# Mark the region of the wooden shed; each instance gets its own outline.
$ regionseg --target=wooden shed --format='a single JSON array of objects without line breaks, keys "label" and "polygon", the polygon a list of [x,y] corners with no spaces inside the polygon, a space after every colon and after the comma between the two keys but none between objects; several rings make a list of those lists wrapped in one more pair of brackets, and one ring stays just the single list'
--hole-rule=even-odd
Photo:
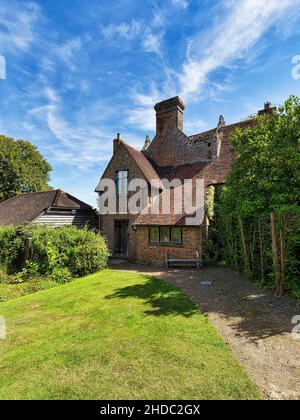
[{"label": "wooden shed", "polygon": [[0,203],[0,226],[20,226],[26,223],[49,225],[55,227],[70,225],[74,225],[78,227],[88,226],[92,228],[98,229],[98,217],[92,207],[69,194],[59,189],[43,192],[20,194]]}]

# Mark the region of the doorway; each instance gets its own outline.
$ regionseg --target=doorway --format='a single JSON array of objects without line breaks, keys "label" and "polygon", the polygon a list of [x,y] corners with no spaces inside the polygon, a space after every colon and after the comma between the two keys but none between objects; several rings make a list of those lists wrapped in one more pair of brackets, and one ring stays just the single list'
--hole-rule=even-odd
[{"label": "doorway", "polygon": [[126,257],[128,256],[128,221],[115,221],[114,226],[114,252],[115,256]]}]

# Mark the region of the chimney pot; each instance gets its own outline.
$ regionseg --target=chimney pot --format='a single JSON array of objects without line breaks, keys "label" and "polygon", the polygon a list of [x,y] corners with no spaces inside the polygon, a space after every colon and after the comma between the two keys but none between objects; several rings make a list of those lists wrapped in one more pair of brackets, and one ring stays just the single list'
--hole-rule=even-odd
[{"label": "chimney pot", "polygon": [[271,103],[272,102],[265,102],[264,105],[264,109],[258,111],[258,115],[262,115],[269,114],[275,111],[276,109],[276,107],[273,107]]},{"label": "chimney pot", "polygon": [[218,128],[223,127],[226,125],[225,120],[223,115],[220,115],[218,124]]},{"label": "chimney pot", "polygon": [[117,138],[113,140],[113,154],[115,154],[119,146],[123,140],[122,135],[121,137],[121,133],[117,133]]},{"label": "chimney pot", "polygon": [[144,151],[147,150],[150,145],[151,141],[150,137],[148,136],[150,135],[146,135],[144,146],[142,150]]}]

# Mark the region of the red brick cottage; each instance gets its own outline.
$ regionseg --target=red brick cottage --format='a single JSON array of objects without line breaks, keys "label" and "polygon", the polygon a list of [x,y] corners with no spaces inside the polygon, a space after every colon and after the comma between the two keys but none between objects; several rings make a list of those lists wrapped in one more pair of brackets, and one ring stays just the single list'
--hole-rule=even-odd
[{"label": "red brick cottage", "polygon": [[[128,181],[138,178],[144,179],[149,186],[153,180],[167,179],[170,181],[174,179],[184,180],[202,178],[207,192],[208,186],[221,184],[226,181],[233,159],[233,154],[230,142],[230,134],[237,128],[243,128],[251,126],[255,121],[249,120],[226,126],[223,116],[220,116],[217,127],[208,131],[191,136],[186,136],[183,131],[183,112],[185,107],[183,102],[178,96],[159,103],[155,105],[156,117],[156,134],[152,142],[147,135],[143,150],[139,151],[125,143],[119,134],[114,141],[113,156],[101,178],[113,180],[118,184],[122,179]],[[198,251],[201,258],[203,237],[209,222],[207,216],[201,225],[186,225],[186,214],[176,214],[172,211],[171,214],[111,214],[101,215],[100,220],[101,231],[107,238],[113,256],[125,258],[141,263],[160,265],[164,264],[166,253],[177,259],[193,259]],[[260,113],[269,112],[271,104],[266,104],[264,109]],[[96,191],[100,192],[97,186]]]}]

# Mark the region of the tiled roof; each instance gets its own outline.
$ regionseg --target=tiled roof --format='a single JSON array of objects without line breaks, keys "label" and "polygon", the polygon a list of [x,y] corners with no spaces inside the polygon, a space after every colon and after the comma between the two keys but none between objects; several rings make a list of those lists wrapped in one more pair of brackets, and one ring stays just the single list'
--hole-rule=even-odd
[{"label": "tiled roof", "polygon": [[74,209],[78,210],[78,209],[90,211],[93,210],[91,206],[81,201],[67,193],[61,190],[51,190],[51,191],[32,193],[18,195],[0,203],[0,225],[4,226],[13,225],[20,225],[26,222],[30,222],[34,220],[47,209],[51,207]]},{"label": "tiled roof", "polygon": [[167,225],[171,226],[174,225],[181,226],[185,225],[185,215],[177,215],[173,214],[167,215],[158,214],[160,215],[148,214],[140,214],[136,219],[134,223],[134,224],[138,226],[143,225],[149,226],[153,225],[153,226],[157,225],[162,226]]},{"label": "tiled roof", "polygon": [[150,162],[145,156],[144,154],[131,146],[130,146],[124,142],[122,142],[123,145],[128,152],[133,158],[144,175],[146,179],[150,184],[152,180],[156,179],[160,179],[160,178],[156,171]]},{"label": "tiled roof", "polygon": [[188,164],[173,166],[172,166],[157,168],[157,172],[159,173],[161,179],[167,179],[171,181],[173,179],[178,179],[182,181],[186,179],[191,179],[193,178],[208,165],[211,163],[209,162],[204,162],[198,161],[200,162],[196,162]]},{"label": "tiled roof", "polygon": [[[189,137],[187,147],[195,145],[195,151],[192,155],[192,162],[186,162],[185,156],[182,156],[182,163],[171,166],[158,166],[151,158],[151,163],[160,179],[167,179],[170,181],[174,179],[178,179],[182,181],[189,179],[201,178],[205,178],[205,186],[221,183],[225,182],[231,165],[231,161],[229,155],[223,156],[221,151],[220,159],[203,159],[202,155],[197,153],[200,150],[197,143],[214,141],[216,134],[221,134],[224,147],[228,147],[230,143],[229,136],[236,128],[247,128],[255,125],[255,120],[247,120],[238,123],[220,127],[195,135]],[[135,221],[135,225],[185,225],[185,219],[187,215],[183,214],[177,215],[171,211],[171,215],[161,214],[157,215],[153,214],[142,214],[138,215]],[[175,138],[172,146],[173,148],[180,147],[182,148],[182,144],[177,144]]]}]

